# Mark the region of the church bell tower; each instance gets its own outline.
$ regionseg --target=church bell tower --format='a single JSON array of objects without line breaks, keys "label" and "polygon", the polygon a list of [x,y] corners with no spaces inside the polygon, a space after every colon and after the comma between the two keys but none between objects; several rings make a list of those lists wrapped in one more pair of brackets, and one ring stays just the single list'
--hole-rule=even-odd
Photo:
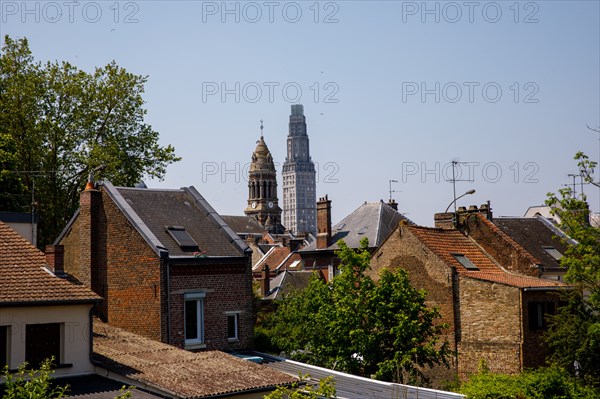
[{"label": "church bell tower", "polygon": [[270,233],[281,234],[284,232],[284,228],[281,224],[281,217],[282,211],[278,204],[276,171],[272,156],[264,140],[263,131],[263,124],[261,120],[261,135],[256,147],[252,155],[252,159],[249,170],[248,186],[249,190],[247,208],[244,210],[246,215],[255,217],[260,224]]}]

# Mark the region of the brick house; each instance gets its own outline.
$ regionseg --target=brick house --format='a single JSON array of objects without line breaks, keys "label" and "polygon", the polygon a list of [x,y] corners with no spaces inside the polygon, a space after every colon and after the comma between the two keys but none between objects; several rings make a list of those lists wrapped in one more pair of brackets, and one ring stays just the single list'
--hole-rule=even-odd
[{"label": "brick house", "polygon": [[479,360],[484,359],[492,372],[517,373],[528,367],[537,367],[545,362],[545,350],[541,343],[541,336],[546,326],[544,316],[558,307],[557,291],[566,287],[563,283],[520,274],[512,271],[488,253],[470,237],[455,229],[421,227],[402,223],[398,227],[372,256],[370,274],[376,279],[381,269],[400,267],[408,271],[411,284],[417,288],[426,290],[428,305],[439,308],[442,318],[440,322],[449,324],[444,336],[455,352],[450,369],[437,369],[430,373],[435,384],[451,380],[458,376],[461,380],[478,371]]},{"label": "brick house", "polygon": [[369,249],[372,253],[379,247],[402,220],[412,224],[413,223],[397,211],[397,203],[392,200],[388,203],[381,202],[365,202],[338,223],[332,227],[331,218],[331,200],[326,196],[319,199],[317,203],[317,239],[298,251],[302,260],[305,270],[317,270],[328,281],[338,272],[339,260],[335,253],[338,248],[337,242],[342,239],[351,248],[360,248],[360,242],[363,238],[367,238],[369,242]]},{"label": "brick house", "polygon": [[[456,228],[476,241],[487,252],[510,270],[524,274],[562,282],[566,269],[560,265],[560,259],[567,250],[569,245],[576,245],[575,241],[568,238],[566,234],[545,217],[539,215],[530,217],[494,217],[488,204],[484,204],[479,207],[472,205],[468,210],[462,206],[457,213]],[[453,228],[453,213],[439,213],[434,216],[436,227],[446,227]]]},{"label": "brick house", "polygon": [[55,242],[64,246],[65,256],[65,269],[105,299],[98,313],[103,321],[145,337],[190,350],[210,349],[231,350],[252,347],[253,323],[251,264],[251,250],[227,225],[219,215],[193,187],[177,189],[158,189],[115,187],[109,181],[98,184],[89,183],[80,196],[80,207]]},{"label": "brick house", "polygon": [[7,365],[11,370],[16,369],[26,361],[31,366],[37,367],[43,360],[54,357],[54,364],[57,368],[55,376],[60,376],[93,373],[94,368],[91,362],[91,335],[92,309],[102,299],[90,290],[73,279],[62,270],[62,247],[48,247],[46,256],[7,224],[0,222],[0,367]]}]

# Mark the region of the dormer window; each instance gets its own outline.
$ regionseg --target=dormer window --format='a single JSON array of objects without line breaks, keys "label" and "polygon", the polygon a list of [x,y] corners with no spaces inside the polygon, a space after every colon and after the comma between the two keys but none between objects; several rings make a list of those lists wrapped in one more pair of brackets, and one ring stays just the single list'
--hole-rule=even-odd
[{"label": "dormer window", "polygon": [[464,254],[452,253],[451,255],[464,267],[468,270],[479,270]]},{"label": "dormer window", "polygon": [[543,246],[545,247],[542,247],[544,251],[554,258],[556,261],[560,260],[563,256],[556,248],[548,246]]},{"label": "dormer window", "polygon": [[199,247],[197,243],[193,239],[185,229],[183,226],[166,226],[167,232],[180,247],[184,251],[197,251]]}]

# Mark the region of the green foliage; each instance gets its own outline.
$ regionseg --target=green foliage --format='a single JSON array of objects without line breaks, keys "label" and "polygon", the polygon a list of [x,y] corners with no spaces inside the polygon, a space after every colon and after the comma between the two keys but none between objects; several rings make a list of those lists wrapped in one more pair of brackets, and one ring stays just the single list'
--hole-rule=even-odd
[{"label": "green foliage", "polygon": [[445,363],[448,353],[447,343],[438,343],[438,336],[443,326],[434,324],[439,315],[437,310],[426,308],[425,293],[410,286],[407,274],[404,270],[383,271],[377,284],[365,273],[369,267],[370,257],[367,240],[363,240],[361,249],[355,252],[342,241],[338,242],[341,273],[328,284],[316,274],[311,279],[308,287],[299,293],[286,297],[279,306],[276,312],[259,327],[261,334],[269,336],[272,344],[295,359],[320,366],[368,377],[397,382],[426,382],[422,371],[424,367]]},{"label": "green foliage", "polygon": [[42,363],[39,369],[27,369],[25,364],[21,365],[16,373],[10,373],[7,366],[3,369],[4,389],[3,399],[49,399],[62,398],[65,394],[67,387],[58,387],[51,383],[51,376],[53,372],[51,366],[53,359],[48,359]]},{"label": "green foliage", "polygon": [[556,368],[543,368],[532,371],[527,371],[519,375],[511,375],[493,374],[488,371],[481,371],[476,375],[472,376],[458,391],[466,395],[468,399],[596,399],[600,392],[590,387],[583,386],[564,369]]},{"label": "green foliage", "polygon": [[[27,363],[22,364],[15,373],[11,373],[6,365],[2,372],[3,386],[3,394],[2,399],[56,399],[63,398],[68,391],[68,386],[61,387],[54,383],[51,377],[54,372],[52,365],[55,358],[50,358],[41,363],[39,369],[27,369]],[[123,386],[120,390],[118,395],[114,399],[130,399],[132,396],[131,390],[136,388],[132,386]]]},{"label": "green foliage", "polygon": [[336,395],[335,382],[331,376],[328,377],[319,381],[319,387],[317,388],[311,385],[306,385],[307,380],[309,379],[309,375],[300,375],[300,382],[295,382],[289,387],[279,387],[274,391],[263,397],[266,399],[318,399],[323,398],[332,399],[337,397]]},{"label": "green foliage", "polygon": [[[564,295],[568,305],[560,308],[558,313],[550,319],[550,328],[545,338],[551,350],[550,362],[570,371],[573,375],[578,374],[589,384],[600,385],[600,229],[589,225],[589,209],[585,196],[577,199],[569,188],[559,190],[559,194],[549,193],[547,203],[561,219],[561,227],[569,237],[577,241],[577,245],[570,245],[560,262],[567,269],[565,280],[575,288]],[[585,154],[578,152],[575,157],[586,179],[591,179],[591,171],[596,166],[595,162],[589,160]]]},{"label": "green foliage", "polygon": [[81,70],[67,62],[49,62],[45,64],[35,62],[26,39],[12,39],[6,35],[0,58],[0,180],[5,195],[0,196],[0,210],[31,211],[31,192],[35,183],[35,198],[40,216],[40,245],[44,244],[54,239],[77,208],[79,191],[83,188],[89,173],[99,166],[104,166],[96,177],[109,179],[116,185],[134,185],[146,176],[163,178],[168,164],[179,160],[172,146],[161,147],[158,143],[159,135],[144,120],[146,113],[142,96],[147,77],[131,74],[113,62],[90,73]]}]

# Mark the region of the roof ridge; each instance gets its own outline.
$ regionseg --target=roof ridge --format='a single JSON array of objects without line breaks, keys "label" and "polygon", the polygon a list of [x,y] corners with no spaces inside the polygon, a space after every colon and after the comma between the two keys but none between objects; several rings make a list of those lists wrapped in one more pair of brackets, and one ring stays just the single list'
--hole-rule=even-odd
[{"label": "roof ridge", "polygon": [[106,180],[101,183],[105,187],[105,191],[133,226],[144,239],[151,247],[155,253],[160,254],[160,248],[164,248],[164,246],[133,208],[121,194],[115,186],[110,181]]}]

